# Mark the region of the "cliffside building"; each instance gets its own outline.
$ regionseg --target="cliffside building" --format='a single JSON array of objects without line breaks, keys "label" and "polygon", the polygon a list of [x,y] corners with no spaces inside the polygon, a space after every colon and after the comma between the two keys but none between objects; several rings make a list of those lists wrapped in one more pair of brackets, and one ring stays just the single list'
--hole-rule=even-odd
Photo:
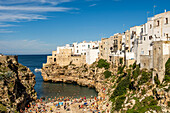
[{"label": "cliffside building", "polygon": [[[43,65],[45,66],[47,64],[57,64],[61,66],[65,66],[70,64],[74,64],[78,66],[80,66],[80,65],[88,63],[89,64],[93,63],[98,58],[98,54],[99,48],[98,50],[99,43],[98,41],[92,42],[93,41],[88,42],[84,41],[80,43],[66,44],[66,46],[58,47],[57,46],[57,50],[52,52],[52,56],[47,56],[47,63]],[[86,55],[87,53],[88,51],[88,55]],[[89,55],[93,55],[93,57],[91,56]],[[95,48],[97,49],[92,49]],[[92,52],[93,50],[93,54]],[[86,61],[87,59],[87,63]]]}]

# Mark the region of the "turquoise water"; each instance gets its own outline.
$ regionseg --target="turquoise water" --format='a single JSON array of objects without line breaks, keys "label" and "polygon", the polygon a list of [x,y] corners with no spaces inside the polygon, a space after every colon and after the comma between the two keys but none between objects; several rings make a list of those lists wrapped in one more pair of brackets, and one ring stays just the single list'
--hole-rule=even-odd
[{"label": "turquoise water", "polygon": [[36,76],[36,83],[35,87],[34,87],[37,93],[39,99],[41,97],[46,97],[64,96],[68,97],[69,96],[77,97],[84,96],[88,97],[93,96],[97,96],[97,92],[93,89],[90,89],[86,87],[82,87],[78,85],[72,84],[56,83],[52,83],[44,82],[42,76],[41,77],[41,72],[37,72],[33,71],[37,68],[37,69],[41,69],[43,63],[46,63],[47,55],[19,55],[18,58],[19,63],[20,63],[30,68],[30,69]]}]

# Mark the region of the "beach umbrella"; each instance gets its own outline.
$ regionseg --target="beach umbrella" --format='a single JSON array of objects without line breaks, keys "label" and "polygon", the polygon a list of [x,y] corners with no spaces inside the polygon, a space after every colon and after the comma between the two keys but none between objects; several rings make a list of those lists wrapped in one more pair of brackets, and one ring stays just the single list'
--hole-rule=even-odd
[{"label": "beach umbrella", "polygon": [[87,102],[85,102],[84,105],[87,105]]}]

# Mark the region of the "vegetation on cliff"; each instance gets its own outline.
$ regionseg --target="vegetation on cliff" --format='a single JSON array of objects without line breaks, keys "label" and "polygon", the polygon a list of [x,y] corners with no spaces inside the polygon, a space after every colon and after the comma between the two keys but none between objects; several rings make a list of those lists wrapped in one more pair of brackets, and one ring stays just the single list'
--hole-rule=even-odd
[{"label": "vegetation on cliff", "polygon": [[163,103],[167,108],[169,103],[168,98],[170,97],[165,97],[162,95],[163,97],[160,98],[160,94],[168,95],[168,92],[170,88],[167,83],[169,83],[169,71],[168,71],[170,68],[169,61],[170,63],[169,59],[166,64],[166,69],[165,82],[161,84],[160,83],[157,76],[154,77],[155,86],[153,83],[152,85],[152,71],[144,69],[140,70],[140,66],[135,63],[127,68],[124,66],[119,66],[117,71],[117,75],[114,76],[114,80],[111,81],[114,83],[113,88],[109,89],[113,91],[111,92],[110,93],[110,100],[112,103],[112,112],[118,111],[130,113],[143,113],[147,111],[151,111],[162,112],[161,102],[163,101]]},{"label": "vegetation on cliff", "polygon": [[[143,113],[148,111],[151,112],[166,112],[166,108],[168,107],[170,103],[168,99],[170,98],[168,94],[170,88],[169,85],[169,67],[170,69],[169,60],[166,64],[166,73],[165,78],[163,83],[161,83],[156,75],[154,79],[155,84],[153,84],[153,79],[152,75],[153,71],[151,70],[144,69],[140,70],[140,65],[137,65],[136,62],[128,67],[127,67],[122,64],[119,65],[118,68],[112,68],[111,64],[110,64],[105,60],[101,59],[97,62],[96,62],[89,66],[85,65],[83,65],[80,67],[69,65],[68,64],[67,68],[61,67],[57,65],[49,65],[50,68],[44,68],[42,69],[42,73],[44,80],[48,81],[52,81],[56,82],[60,81],[67,82],[76,82],[80,85],[88,86],[89,87],[94,86],[98,92],[99,91],[100,91],[102,87],[106,87],[107,95],[109,97],[108,101],[112,107],[112,112],[118,111],[121,112],[136,113],[141,112]],[[121,58],[119,62],[122,62]],[[162,105],[166,105],[163,108]]]},{"label": "vegetation on cliff", "polygon": [[97,68],[98,67],[99,68],[103,68],[104,66],[105,69],[109,69],[110,67],[110,63],[109,63],[105,60],[104,59],[100,59],[98,62]]},{"label": "vegetation on cliff", "polygon": [[165,76],[164,81],[168,83],[169,81],[170,83],[170,58],[169,58],[165,65]]}]

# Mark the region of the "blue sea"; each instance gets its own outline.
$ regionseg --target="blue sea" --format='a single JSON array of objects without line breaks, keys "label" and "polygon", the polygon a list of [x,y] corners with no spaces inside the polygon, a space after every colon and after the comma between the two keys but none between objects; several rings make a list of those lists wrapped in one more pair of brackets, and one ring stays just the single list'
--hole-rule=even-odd
[{"label": "blue sea", "polygon": [[93,89],[90,89],[86,87],[82,87],[78,85],[71,84],[59,83],[52,83],[44,82],[42,76],[41,77],[41,72],[35,72],[35,69],[41,69],[44,62],[45,63],[46,63],[47,57],[47,55],[18,55],[18,62],[25,66],[26,66],[35,74],[36,78],[36,83],[35,87],[34,87],[37,93],[38,97],[38,98],[43,97],[57,97],[61,96],[70,97],[68,96],[73,97],[71,96],[75,97],[86,96],[86,97],[97,96],[97,92]]}]

